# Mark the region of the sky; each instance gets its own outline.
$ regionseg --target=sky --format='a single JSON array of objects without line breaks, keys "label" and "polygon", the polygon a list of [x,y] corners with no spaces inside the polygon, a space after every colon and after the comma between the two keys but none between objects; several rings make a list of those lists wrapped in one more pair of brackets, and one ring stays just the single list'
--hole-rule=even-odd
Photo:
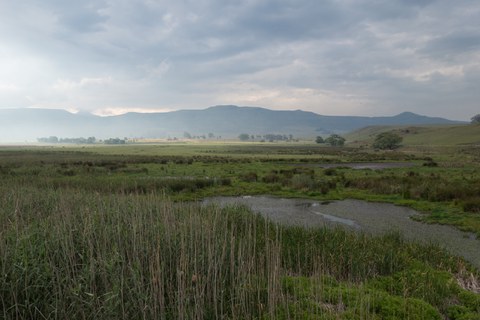
[{"label": "sky", "polygon": [[75,1],[53,0],[0,0],[0,108],[54,108],[108,115],[130,112],[159,112],[183,109],[202,109],[215,105],[230,104],[244,106],[258,106],[279,110],[304,110],[326,115],[393,115],[406,111],[458,120],[468,120],[480,111],[480,0],[470,0],[174,0],[91,0]]}]

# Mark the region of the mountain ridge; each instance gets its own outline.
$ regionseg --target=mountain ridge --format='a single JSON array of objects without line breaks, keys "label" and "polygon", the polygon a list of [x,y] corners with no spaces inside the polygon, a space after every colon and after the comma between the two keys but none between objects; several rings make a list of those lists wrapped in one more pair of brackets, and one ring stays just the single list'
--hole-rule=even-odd
[{"label": "mountain ridge", "polygon": [[410,112],[403,112],[394,116],[367,117],[363,116],[331,116],[321,115],[310,111],[296,110],[275,110],[259,107],[249,107],[230,105],[219,105],[201,109],[185,110],[157,113],[145,113],[131,112],[120,115],[108,116],[99,116],[83,112],[75,114],[63,109],[0,109],[0,141],[35,141],[39,137],[55,136],[62,137],[83,137],[94,136],[100,139],[112,137],[145,138],[182,138],[187,131],[192,136],[206,135],[210,133],[223,138],[236,138],[240,133],[259,134],[291,134],[296,137],[309,138],[318,135],[327,135],[333,133],[343,134],[370,125],[408,125],[431,124],[459,124],[464,122],[420,115]]}]

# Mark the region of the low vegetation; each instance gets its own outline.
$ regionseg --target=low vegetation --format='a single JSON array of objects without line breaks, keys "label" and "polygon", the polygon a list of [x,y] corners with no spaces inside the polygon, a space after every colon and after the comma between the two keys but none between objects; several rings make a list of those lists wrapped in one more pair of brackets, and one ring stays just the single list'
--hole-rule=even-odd
[{"label": "low vegetation", "polygon": [[417,151],[419,146],[424,148],[428,147],[438,151],[439,149],[443,153],[446,147],[461,146],[476,146],[480,145],[480,126],[476,123],[472,117],[472,124],[458,125],[449,125],[411,126],[369,126],[350,133],[346,136],[347,140],[356,145],[363,146],[372,146],[377,135],[387,132],[392,132],[402,138],[402,144],[408,147],[414,147]]},{"label": "low vegetation", "polygon": [[480,297],[462,287],[458,281],[472,275],[460,259],[451,257],[438,248],[407,243],[397,234],[375,237],[338,230],[285,227],[272,224],[242,207],[221,208],[190,203],[173,203],[157,192],[146,195],[101,195],[91,192],[75,193],[65,190],[2,187],[0,262],[3,277],[0,281],[1,314],[5,318],[35,319],[42,318],[86,318],[129,319],[139,317],[151,319],[206,318],[345,318],[418,318],[441,319],[442,315],[457,314],[457,319],[480,312]]},{"label": "low vegetation", "polygon": [[[109,319],[206,319],[210,318],[317,319],[478,319],[480,314],[479,271],[462,259],[448,254],[437,246],[407,242],[397,233],[375,236],[340,229],[306,228],[276,225],[243,207],[220,207],[195,201],[213,195],[267,194],[292,197],[308,197],[323,200],[351,197],[410,205],[425,212],[423,220],[447,224],[480,233],[480,177],[477,160],[480,155],[470,148],[438,153],[389,151],[376,152],[347,147],[332,148],[315,144],[239,144],[98,146],[71,148],[1,148],[0,156],[0,317],[10,319],[104,318]],[[415,166],[378,170],[355,170],[345,164],[370,161],[407,162]]]}]

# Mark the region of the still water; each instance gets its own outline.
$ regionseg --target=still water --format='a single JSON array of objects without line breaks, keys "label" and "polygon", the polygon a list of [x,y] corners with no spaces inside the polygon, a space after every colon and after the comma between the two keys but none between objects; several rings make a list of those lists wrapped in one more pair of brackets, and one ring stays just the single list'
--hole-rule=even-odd
[{"label": "still water", "polygon": [[352,199],[337,201],[321,202],[313,200],[279,198],[264,196],[244,196],[242,197],[214,197],[206,199],[203,203],[215,203],[222,206],[239,204],[244,205],[276,222],[289,225],[300,225],[305,227],[334,226],[340,225],[351,229],[376,234],[382,234],[393,230],[401,232],[406,239],[438,244],[454,254],[462,256],[480,269],[480,240],[476,239],[474,234],[461,231],[449,226],[434,224],[426,224],[412,220],[411,216],[421,214],[410,208],[398,206],[386,203],[378,203]]}]

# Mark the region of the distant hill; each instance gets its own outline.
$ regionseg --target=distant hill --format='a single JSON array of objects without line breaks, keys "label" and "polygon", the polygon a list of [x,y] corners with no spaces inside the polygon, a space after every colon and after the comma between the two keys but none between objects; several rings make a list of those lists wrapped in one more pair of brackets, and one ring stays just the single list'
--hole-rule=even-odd
[{"label": "distant hill", "polygon": [[376,135],[383,132],[392,131],[403,137],[402,144],[407,146],[422,145],[448,146],[463,145],[480,145],[480,124],[459,124],[455,125],[425,125],[421,126],[417,125],[391,126],[368,126],[349,133],[345,136],[350,142],[354,142],[358,144],[371,144],[374,140]]},{"label": "distant hill", "polygon": [[163,113],[129,113],[117,116],[101,117],[86,113],[73,114],[63,110],[41,109],[0,109],[0,141],[7,142],[35,141],[39,137],[53,136],[64,137],[83,137],[94,136],[100,139],[113,137],[144,138],[161,138],[174,137],[183,138],[185,131],[194,136],[213,134],[225,138],[235,138],[241,133],[247,133],[256,135],[271,134],[291,134],[297,137],[313,137],[317,135],[327,135],[333,133],[343,134],[367,126],[394,125],[455,124],[462,122],[424,116],[408,112],[389,117],[325,116],[300,110],[290,111],[279,111],[256,107],[241,107],[231,106],[216,106],[201,110],[185,110]]}]

